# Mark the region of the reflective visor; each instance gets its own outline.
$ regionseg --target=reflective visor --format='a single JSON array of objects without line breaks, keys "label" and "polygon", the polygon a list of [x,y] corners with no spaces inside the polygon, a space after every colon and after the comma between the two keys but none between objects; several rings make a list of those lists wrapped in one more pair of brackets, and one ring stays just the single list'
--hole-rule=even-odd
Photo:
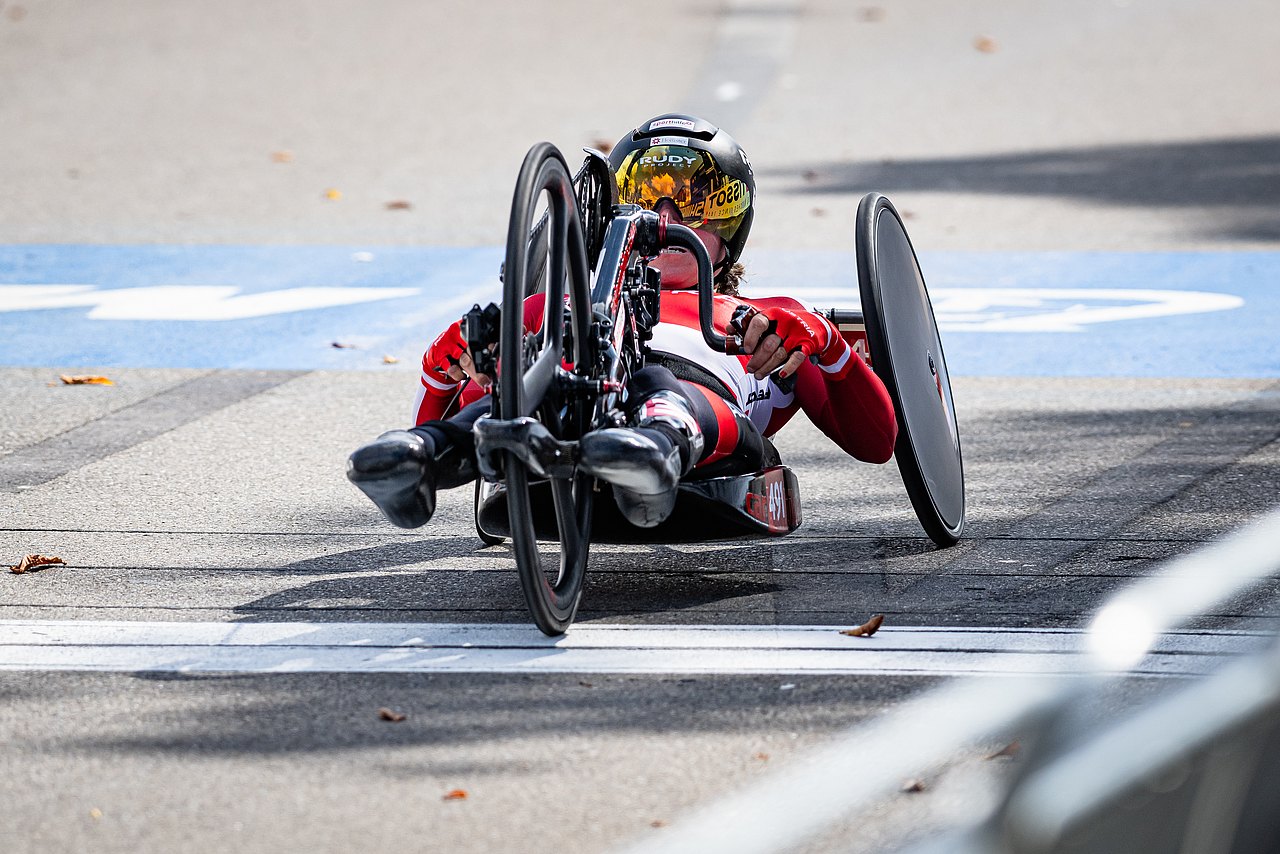
[{"label": "reflective visor", "polygon": [[659,145],[633,152],[626,157],[616,174],[620,203],[637,205],[650,210],[663,198],[670,199],[679,210],[685,225],[713,233],[725,241],[730,240],[740,227],[751,204],[750,192],[745,183],[723,173],[709,153],[678,145]]}]

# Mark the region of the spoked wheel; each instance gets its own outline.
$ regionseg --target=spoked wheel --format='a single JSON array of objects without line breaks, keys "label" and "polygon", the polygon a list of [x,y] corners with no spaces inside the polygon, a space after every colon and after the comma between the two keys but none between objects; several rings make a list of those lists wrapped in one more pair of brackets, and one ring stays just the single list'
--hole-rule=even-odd
[{"label": "spoked wheel", "polygon": [[941,547],[957,542],[965,525],[964,475],[958,428],[948,373],[934,314],[916,256],[898,213],[886,197],[872,192],[861,201],[856,218],[856,246],[860,292],[873,367],[892,397],[899,428],[894,454],[914,509],[927,534]]},{"label": "spoked wheel", "polygon": [[[506,421],[531,415],[541,421],[557,439],[577,439],[590,424],[591,402],[562,392],[560,380],[565,364],[584,374],[592,367],[589,282],[584,235],[570,174],[561,154],[551,143],[539,143],[530,150],[521,168],[513,200],[506,252],[500,346],[498,416]],[[548,635],[562,634],[572,622],[580,599],[588,557],[594,483],[584,475],[551,479],[547,482],[554,506],[560,548],[558,561],[545,562],[539,552],[534,529],[532,484],[529,470],[513,452],[505,452],[504,465],[511,538],[523,592],[538,628]],[[528,239],[537,214],[544,203],[547,209],[545,279],[538,289],[547,292],[541,332],[525,336],[523,320],[526,289],[540,242]]]}]

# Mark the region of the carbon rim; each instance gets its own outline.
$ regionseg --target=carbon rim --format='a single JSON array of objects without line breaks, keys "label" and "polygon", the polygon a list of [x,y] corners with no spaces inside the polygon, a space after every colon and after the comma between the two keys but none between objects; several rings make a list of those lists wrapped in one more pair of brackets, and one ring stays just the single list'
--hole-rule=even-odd
[{"label": "carbon rim", "polygon": [[[500,350],[499,414],[504,420],[527,416],[539,417],[558,438],[574,438],[586,425],[583,401],[561,401],[556,379],[566,360],[576,368],[589,366],[589,285],[582,227],[569,173],[560,152],[547,142],[532,147],[522,166],[515,191],[508,234]],[[505,468],[512,546],[524,595],[536,624],[546,635],[562,634],[571,623],[579,604],[589,552],[592,488],[583,478],[553,478],[550,482],[560,545],[558,562],[548,565],[539,552],[534,527],[534,511],[529,472],[513,454],[506,455]],[[537,207],[545,199],[549,212],[546,229],[546,311],[541,334],[525,337],[523,320],[524,300],[538,241],[528,239]],[[519,370],[503,369],[514,363]],[[565,295],[569,298],[566,322]]]}]

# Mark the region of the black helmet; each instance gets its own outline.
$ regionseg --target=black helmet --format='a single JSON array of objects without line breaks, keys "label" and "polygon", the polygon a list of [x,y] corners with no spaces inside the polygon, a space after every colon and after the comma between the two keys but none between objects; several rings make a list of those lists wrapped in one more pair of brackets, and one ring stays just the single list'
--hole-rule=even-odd
[{"label": "black helmet", "polygon": [[717,271],[718,278],[738,260],[750,229],[754,210],[755,184],[751,163],[735,139],[705,120],[683,114],[669,113],[652,118],[621,139],[612,150],[608,161],[617,183],[619,202],[652,209],[660,199],[669,198],[679,209],[685,225],[714,233],[725,242],[728,255]]}]

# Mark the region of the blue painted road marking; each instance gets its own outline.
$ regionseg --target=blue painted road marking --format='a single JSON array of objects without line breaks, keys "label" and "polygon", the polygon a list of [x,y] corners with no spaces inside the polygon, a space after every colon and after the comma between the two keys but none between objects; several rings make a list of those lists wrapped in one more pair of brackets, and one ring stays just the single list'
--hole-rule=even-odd
[{"label": "blue painted road marking", "polygon": [[[127,246],[35,245],[0,247],[0,364],[18,365],[300,369],[383,369],[382,356],[395,355],[410,367],[419,359],[429,336],[462,314],[472,303],[497,297],[501,249],[361,247]],[[181,320],[184,287],[188,306],[200,305],[232,320]],[[48,304],[60,297],[72,305],[14,310],[20,299]],[[82,286],[76,293],[33,293],[29,286]],[[234,302],[258,298],[260,311],[235,307]],[[342,300],[326,303],[323,291],[340,289]],[[354,349],[334,349],[332,342],[354,345]],[[5,285],[28,285],[20,294]],[[370,299],[358,302],[362,289]]]},{"label": "blue painted road marking", "polygon": [[[918,254],[940,325],[949,368],[954,375],[1063,376],[1280,377],[1280,353],[1273,324],[1280,315],[1280,252],[1175,252],[1153,253],[1055,252],[1032,253],[924,252]],[[771,252],[754,263],[753,290],[780,290],[824,308],[843,290],[857,291],[852,252]]]},{"label": "blue painted road marking", "polygon": [[[69,367],[160,367],[388,370],[382,355],[394,355],[413,370],[427,341],[473,303],[498,299],[501,248],[0,245],[0,364]],[[1280,314],[1280,252],[1125,253],[993,253],[939,252],[920,255],[944,337],[949,365],[955,375],[1016,375],[1280,377],[1280,359],[1271,325]],[[847,251],[762,251],[748,252],[748,295],[789,294],[818,307],[857,307],[853,253]],[[334,349],[334,341],[356,348]]]}]

